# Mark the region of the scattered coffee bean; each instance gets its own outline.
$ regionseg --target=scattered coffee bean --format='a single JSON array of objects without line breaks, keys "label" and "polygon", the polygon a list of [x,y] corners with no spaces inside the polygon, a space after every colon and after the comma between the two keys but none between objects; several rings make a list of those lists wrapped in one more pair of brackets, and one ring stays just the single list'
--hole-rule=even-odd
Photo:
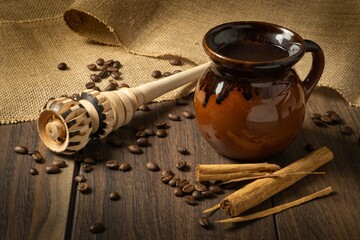
[{"label": "scattered coffee bean", "polygon": [[103,58],[99,58],[96,60],[96,64],[100,66],[104,65],[105,62]]},{"label": "scattered coffee bean", "polygon": [[104,65],[106,64],[102,65],[99,69],[101,71],[107,71],[107,69],[108,65]]},{"label": "scattered coffee bean", "polygon": [[45,171],[46,169],[46,173],[51,174],[56,174],[61,172],[60,167],[58,165],[52,164],[47,166],[46,165]]},{"label": "scattered coffee bean", "polygon": [[28,154],[28,148],[24,146],[16,146],[14,149],[15,152],[19,154]]},{"label": "scattered coffee bean", "polygon": [[163,175],[161,176],[161,180],[163,183],[167,183],[173,178],[173,174],[165,174],[167,175]]},{"label": "scattered coffee bean", "polygon": [[305,150],[309,152],[311,152],[315,150],[312,144],[306,144],[305,146]]},{"label": "scattered coffee bean", "polygon": [[81,193],[85,193],[89,191],[89,187],[87,183],[83,182],[82,182],[80,183],[79,183],[77,187],[78,191],[83,192]]},{"label": "scattered coffee bean", "polygon": [[113,62],[112,66],[118,69],[122,67],[120,66],[122,66],[120,62],[116,60],[116,61]]},{"label": "scattered coffee bean", "polygon": [[218,185],[211,185],[209,188],[209,190],[218,195],[221,194],[225,193],[224,192],[224,190]]},{"label": "scattered coffee bean", "polygon": [[109,160],[108,162],[107,160],[105,164],[108,169],[115,170],[119,169],[119,164],[117,160]]},{"label": "scattered coffee bean", "polygon": [[113,83],[109,83],[106,87],[105,90],[108,91],[112,91],[117,90],[117,85]]},{"label": "scattered coffee bean", "polygon": [[97,71],[98,69],[96,65],[97,64],[89,64],[88,63],[87,68],[92,71]]},{"label": "scattered coffee bean", "polygon": [[96,82],[100,82],[101,80],[101,78],[96,74],[91,74],[90,77],[91,81]]},{"label": "scattered coffee bean", "polygon": [[189,184],[189,181],[185,179],[178,181],[176,185],[178,187],[182,189],[185,185]]},{"label": "scattered coffee bean", "polygon": [[321,118],[321,114],[317,113],[312,113],[311,115],[311,119],[320,119]]},{"label": "scattered coffee bean", "polygon": [[77,184],[78,183],[86,182],[86,179],[84,175],[79,175],[75,177],[74,180]]},{"label": "scattered coffee bean", "polygon": [[339,123],[341,121],[341,117],[336,113],[332,111],[329,111],[324,114],[327,115],[334,121],[332,122]]},{"label": "scattered coffee bean", "polygon": [[145,137],[141,137],[137,139],[136,142],[140,147],[144,147],[148,146],[149,142],[148,144],[148,139]]},{"label": "scattered coffee bean", "polygon": [[189,195],[191,196],[186,196],[185,198],[185,202],[188,203],[188,204],[193,206],[197,204],[197,201],[196,200],[193,196]]},{"label": "scattered coffee bean", "polygon": [[188,102],[182,99],[178,99],[175,101],[176,105],[181,106],[187,106],[188,104]]},{"label": "scattered coffee bean", "polygon": [[187,162],[185,161],[180,161],[176,163],[176,168],[178,168],[180,170],[184,170],[186,167],[187,166]]},{"label": "scattered coffee bean", "polygon": [[129,145],[128,148],[129,151],[134,154],[142,154],[143,152],[143,151],[140,147],[140,146],[136,144],[131,144],[133,145]]},{"label": "scattered coffee bean", "polygon": [[146,138],[147,136],[146,132],[142,130],[137,132],[136,132],[135,136],[137,137],[135,138]]},{"label": "scattered coffee bean", "polygon": [[67,165],[65,161],[60,159],[54,159],[52,162],[53,165],[57,165],[59,168],[63,168],[67,167]]},{"label": "scattered coffee bean", "polygon": [[184,196],[183,195],[183,194],[182,190],[178,187],[176,187],[173,192],[174,192],[174,195],[178,197]]},{"label": "scattered coffee bean", "polygon": [[189,183],[190,184],[186,184],[182,189],[183,192],[187,194],[190,194],[195,190],[194,185],[193,185]]},{"label": "scattered coffee bean", "polygon": [[91,89],[95,87],[95,83],[91,81],[89,83],[88,81],[85,85],[86,89]]},{"label": "scattered coffee bean", "polygon": [[118,72],[118,69],[114,67],[110,66],[106,68],[107,71],[112,72]]},{"label": "scattered coffee bean", "polygon": [[92,166],[88,164],[84,164],[83,167],[83,171],[86,173],[91,173],[89,172],[93,171],[93,167]]},{"label": "scattered coffee bean", "polygon": [[114,62],[114,60],[112,59],[106,61],[105,60],[104,65],[112,65]]},{"label": "scattered coffee bean", "polygon": [[84,158],[83,162],[84,164],[88,164],[92,165],[96,164],[96,160],[94,158],[90,157],[85,157],[87,158]]},{"label": "scattered coffee bean", "polygon": [[349,126],[347,125],[343,127],[341,131],[342,134],[345,135],[351,135],[353,133],[353,129]]},{"label": "scattered coffee bean", "polygon": [[146,135],[150,136],[154,136],[155,135],[155,131],[154,130],[150,128],[146,128],[145,130],[144,128],[144,133],[145,131]]},{"label": "scattered coffee bean", "polygon": [[203,217],[199,219],[199,223],[202,227],[207,228],[210,226],[210,222],[209,218],[205,217]]},{"label": "scattered coffee bean", "polygon": [[321,121],[327,124],[331,124],[333,121],[331,117],[327,115],[322,115],[320,118]]},{"label": "scattered coffee bean", "polygon": [[120,196],[117,192],[113,191],[115,192],[111,192],[109,195],[109,199],[113,201],[116,201],[120,199]]},{"label": "scattered coffee bean", "polygon": [[187,155],[188,154],[188,150],[184,147],[181,146],[177,146],[176,148],[178,152],[184,155]]},{"label": "scattered coffee bean", "polygon": [[165,121],[157,121],[159,122],[155,122],[154,124],[157,129],[163,129],[167,128],[167,122]]},{"label": "scattered coffee bean", "polygon": [[175,70],[174,69],[173,74],[176,74],[182,72],[182,70]]},{"label": "scattered coffee bean", "polygon": [[162,73],[158,70],[156,70],[152,72],[151,75],[153,78],[157,78],[156,79],[161,77],[162,75]]},{"label": "scattered coffee bean", "polygon": [[163,77],[167,77],[172,75],[172,73],[168,71],[167,71],[163,73]]},{"label": "scattered coffee bean", "polygon": [[170,187],[175,187],[178,181],[180,181],[180,179],[178,178],[173,177],[168,183],[168,185],[172,186]]},{"label": "scattered coffee bean", "polygon": [[30,168],[29,173],[32,175],[38,175],[38,170],[35,168]]},{"label": "scattered coffee bean", "polygon": [[313,121],[313,122],[316,126],[321,127],[326,127],[326,126],[322,120],[320,119],[315,118],[311,120]]},{"label": "scattered coffee bean", "polygon": [[195,185],[195,190],[200,191],[198,192],[202,192],[206,190],[207,188],[204,184],[198,183]]},{"label": "scattered coffee bean", "polygon": [[105,69],[103,70],[101,70],[98,74],[99,77],[101,78],[105,78],[109,76],[111,74]]},{"label": "scattered coffee bean", "polygon": [[143,124],[139,124],[135,127],[135,131],[137,132],[141,131],[144,131],[145,127],[145,125]]},{"label": "scattered coffee bean", "polygon": [[155,133],[157,137],[161,138],[165,138],[167,135],[166,131],[163,129],[157,129]]},{"label": "scattered coffee bean", "polygon": [[146,167],[148,170],[153,171],[158,171],[159,170],[159,166],[154,162],[147,162]]},{"label": "scattered coffee bean", "polygon": [[104,231],[105,229],[104,225],[101,223],[96,223],[92,225],[91,225],[89,230],[93,233],[96,234]]},{"label": "scattered coffee bean", "polygon": [[41,154],[39,153],[41,152],[36,151],[32,153],[31,156],[33,160],[37,163],[41,163],[43,162],[43,158]]},{"label": "scattered coffee bean", "polygon": [[173,121],[180,121],[181,119],[181,117],[179,115],[171,113],[169,113],[168,116],[169,119]]},{"label": "scattered coffee bean", "polygon": [[70,98],[75,101],[79,101],[81,97],[79,94],[73,94],[73,96],[72,94]]},{"label": "scattered coffee bean", "polygon": [[141,106],[138,108],[140,111],[145,111],[146,112],[152,110],[148,107],[149,106],[145,104]]},{"label": "scattered coffee bean", "polygon": [[196,116],[194,114],[189,111],[186,110],[182,112],[182,114],[185,118],[190,119],[192,119]]},{"label": "scattered coffee bean", "polygon": [[172,171],[169,169],[165,169],[167,170],[162,170],[161,172],[161,176],[170,175],[174,176],[172,175],[174,175]]},{"label": "scattered coffee bean", "polygon": [[209,198],[213,196],[213,192],[210,190],[205,190],[201,192],[202,196],[202,197],[207,198]]},{"label": "scattered coffee bean", "polygon": [[128,171],[132,168],[131,167],[129,163],[121,163],[119,167],[119,170],[124,171]]},{"label": "scattered coffee bean", "polygon": [[68,67],[66,63],[62,62],[63,63],[59,63],[57,66],[58,69],[61,70],[66,70]]},{"label": "scattered coffee bean", "polygon": [[91,89],[95,90],[99,92],[101,92],[101,89],[97,86],[96,86]]},{"label": "scattered coffee bean", "polygon": [[177,66],[182,65],[182,63],[180,59],[176,58],[171,58],[169,61],[170,64],[173,65]]},{"label": "scattered coffee bean", "polygon": [[110,75],[112,78],[118,80],[116,79],[120,79],[120,73],[116,71],[115,73],[115,71],[110,74]]},{"label": "scattered coffee bean", "polygon": [[201,192],[200,192],[196,190],[195,189],[192,193],[192,195],[196,200],[200,200],[202,197],[202,196]]}]

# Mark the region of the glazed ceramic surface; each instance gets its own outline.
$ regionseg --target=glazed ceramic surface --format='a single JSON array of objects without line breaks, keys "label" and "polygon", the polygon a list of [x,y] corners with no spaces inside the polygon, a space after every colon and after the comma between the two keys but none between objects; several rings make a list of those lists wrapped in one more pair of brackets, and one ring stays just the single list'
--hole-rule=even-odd
[{"label": "glazed ceramic surface", "polygon": [[[204,49],[213,62],[211,66],[200,79],[196,88],[194,99],[195,108],[198,125],[203,136],[219,153],[232,158],[243,160],[262,159],[280,152],[292,142],[299,132],[303,124],[306,102],[321,76],[324,66],[324,57],[321,48],[314,42],[302,39],[297,33],[283,27],[267,23],[257,22],[233,22],[218,26],[210,30],[205,36],[203,42]],[[312,67],[306,79],[302,81],[292,67],[301,59],[305,52],[311,52],[313,57]]]}]

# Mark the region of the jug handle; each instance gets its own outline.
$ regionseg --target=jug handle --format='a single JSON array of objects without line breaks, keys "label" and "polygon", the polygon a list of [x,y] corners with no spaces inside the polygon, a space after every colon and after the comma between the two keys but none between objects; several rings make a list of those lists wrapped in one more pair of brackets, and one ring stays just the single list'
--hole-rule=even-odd
[{"label": "jug handle", "polygon": [[312,63],[310,71],[307,76],[304,80],[303,82],[303,86],[305,97],[305,98],[306,103],[319,80],[322,74],[324,67],[325,61],[323,52],[319,45],[318,45],[314,42],[310,40],[304,40],[305,46],[305,52],[311,52],[312,54]]}]

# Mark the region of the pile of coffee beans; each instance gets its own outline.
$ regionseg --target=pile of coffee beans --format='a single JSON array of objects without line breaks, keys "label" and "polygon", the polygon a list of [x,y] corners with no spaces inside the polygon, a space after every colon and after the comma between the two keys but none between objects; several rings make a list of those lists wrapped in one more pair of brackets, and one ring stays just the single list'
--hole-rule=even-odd
[{"label": "pile of coffee beans", "polygon": [[346,125],[344,121],[340,116],[340,115],[333,111],[327,111],[323,114],[315,113],[311,114],[311,118],[313,122],[316,126],[323,127],[338,125],[342,126],[341,127],[341,133],[344,135],[349,135],[353,134],[353,130],[350,126]]}]

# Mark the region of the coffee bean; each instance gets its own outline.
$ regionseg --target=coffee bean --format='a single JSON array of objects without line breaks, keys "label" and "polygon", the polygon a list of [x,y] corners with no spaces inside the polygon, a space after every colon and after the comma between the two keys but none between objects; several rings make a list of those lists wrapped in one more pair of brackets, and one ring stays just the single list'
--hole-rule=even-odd
[{"label": "coffee bean", "polygon": [[31,156],[33,160],[37,163],[41,163],[43,162],[43,158],[41,154],[39,153],[41,152],[36,151],[32,153]]},{"label": "coffee bean", "polygon": [[315,150],[312,144],[306,144],[305,146],[305,150],[309,152],[311,152]]},{"label": "coffee bean", "polygon": [[96,74],[91,74],[90,77],[91,81],[96,82],[100,82],[101,80],[101,78]]},{"label": "coffee bean", "polygon": [[119,167],[119,170],[124,171],[128,171],[132,168],[131,167],[129,163],[121,163]]},{"label": "coffee bean", "polygon": [[112,66],[118,69],[122,67],[120,66],[122,66],[120,62],[116,60],[116,61],[113,62]]},{"label": "coffee bean", "polygon": [[157,137],[161,138],[165,138],[167,135],[166,131],[163,129],[157,129],[155,133]]},{"label": "coffee bean", "polygon": [[28,154],[28,148],[24,146],[16,146],[14,149],[15,152],[19,154]]},{"label": "coffee bean", "polygon": [[210,190],[205,190],[201,192],[202,196],[202,197],[207,198],[209,198],[213,196],[213,192]]},{"label": "coffee bean", "polygon": [[169,169],[165,169],[167,170],[162,170],[161,172],[161,176],[170,175],[174,176],[172,175],[174,175],[172,171]]},{"label": "coffee bean", "polygon": [[143,152],[143,151],[140,147],[140,146],[136,144],[131,144],[133,145],[129,145],[128,148],[129,151],[134,154],[142,154]]},{"label": "coffee bean", "polygon": [[137,131],[135,132],[144,131],[145,127],[145,125],[143,124],[138,124],[137,126],[136,124],[135,131]]},{"label": "coffee bean", "polygon": [[148,170],[153,171],[158,171],[159,170],[159,166],[154,162],[147,162],[146,167]]},{"label": "coffee bean", "polygon": [[153,78],[157,78],[156,79],[161,77],[162,75],[162,73],[158,70],[156,70],[152,72],[151,75]]},{"label": "coffee bean", "polygon": [[105,65],[100,66],[99,70],[102,71],[106,70],[107,72],[107,69],[108,65],[103,64]]},{"label": "coffee bean", "polygon": [[59,63],[57,66],[58,69],[61,70],[66,70],[68,67],[66,63],[62,62],[63,63]]},{"label": "coffee bean", "polygon": [[103,71],[102,69],[98,75],[100,78],[105,78],[109,76],[110,75],[109,71],[106,70],[108,69],[104,69]]},{"label": "coffee bean", "polygon": [[85,85],[86,89],[91,89],[95,87],[95,83],[91,81],[89,83],[88,81]]},{"label": "coffee bean", "polygon": [[77,184],[78,183],[86,182],[86,179],[84,175],[79,175],[75,177],[74,180]]},{"label": "coffee bean", "polygon": [[181,180],[177,182],[176,186],[182,189],[185,185],[189,184],[189,181],[185,179],[183,180]]},{"label": "coffee bean", "polygon": [[167,122],[165,121],[157,121],[159,122],[155,122],[154,124],[157,129],[163,129],[167,128]]},{"label": "coffee bean", "polygon": [[135,136],[137,137],[135,138],[146,138],[147,136],[146,132],[142,130],[137,132],[136,132]]},{"label": "coffee bean", "polygon": [[38,170],[35,168],[30,168],[29,173],[32,175],[38,175]]},{"label": "coffee bean", "polygon": [[211,185],[209,188],[209,190],[218,195],[221,194],[225,193],[224,192],[222,188],[218,185]]},{"label": "coffee bean", "polygon": [[349,126],[347,125],[343,127],[341,131],[342,134],[345,135],[351,135],[353,133],[353,129]]},{"label": "coffee bean", "polygon": [[200,191],[198,192],[202,192],[206,190],[207,188],[204,184],[198,183],[195,185],[195,190]]},{"label": "coffee bean", "polygon": [[188,102],[182,99],[178,99],[175,101],[176,105],[180,106],[184,106],[188,105]]},{"label": "coffee bean", "polygon": [[341,121],[341,117],[336,113],[334,112],[330,114],[329,113],[329,117],[334,121],[332,122],[339,123]]},{"label": "coffee bean", "polygon": [[92,166],[88,164],[84,164],[83,167],[83,171],[86,173],[91,173],[89,172],[93,171],[93,167]]},{"label": "coffee bean", "polygon": [[180,146],[177,146],[176,149],[178,152],[184,155],[187,155],[188,154],[188,150],[184,147]]},{"label": "coffee bean", "polygon": [[105,62],[103,58],[99,58],[96,60],[96,64],[100,66],[104,65],[104,61]]},{"label": "coffee bean", "polygon": [[172,73],[168,71],[167,71],[163,73],[163,77],[167,77],[172,75]]},{"label": "coffee bean", "polygon": [[197,203],[196,199],[192,196],[186,196],[185,198],[185,202],[188,203],[188,204],[193,206],[197,204]]},{"label": "coffee bean", "polygon": [[113,201],[116,201],[120,199],[120,195],[116,192],[111,192],[109,195],[109,199]]},{"label": "coffee bean", "polygon": [[150,128],[146,128],[145,130],[144,128],[144,133],[145,131],[146,135],[150,136],[154,136],[155,134],[154,130]]},{"label": "coffee bean", "polygon": [[53,166],[54,165],[56,165],[60,168],[64,168],[68,166],[67,165],[65,161],[60,159],[56,159],[52,161]]},{"label": "coffee bean", "polygon": [[182,63],[180,59],[176,58],[171,58],[169,61],[170,64],[172,65],[179,66],[177,65],[182,65]]},{"label": "coffee bean", "polygon": [[174,192],[174,195],[178,197],[184,196],[183,195],[183,194],[182,190],[178,187],[176,187],[173,192]]},{"label": "coffee bean", "polygon": [[324,122],[325,123],[329,124],[333,122],[332,118],[330,116],[326,115],[322,115],[320,118],[320,120]]},{"label": "coffee bean", "polygon": [[79,101],[81,97],[79,94],[73,94],[73,96],[72,94],[70,98],[75,101]]},{"label": "coffee bean", "polygon": [[107,71],[112,72],[118,72],[118,69],[114,67],[110,66],[109,65],[106,69]]},{"label": "coffee bean", "polygon": [[152,110],[147,106],[149,105],[143,104],[145,105],[141,105],[138,109],[141,111],[142,111],[146,112]]},{"label": "coffee bean", "polygon": [[88,164],[92,165],[96,164],[96,160],[94,158],[90,157],[85,157],[87,158],[84,158],[83,162],[84,164]]},{"label": "coffee bean", "polygon": [[174,70],[173,73],[174,74],[182,72],[182,70]]},{"label": "coffee bean", "polygon": [[183,192],[187,194],[189,194],[193,192],[195,190],[194,185],[193,185],[189,183],[190,184],[186,184],[182,189]]},{"label": "coffee bean", "polygon": [[144,147],[148,146],[148,139],[145,137],[141,137],[137,139],[136,142],[139,146]]},{"label": "coffee bean", "polygon": [[108,91],[112,91],[117,90],[117,85],[113,83],[109,83],[106,87],[105,90]]},{"label": "coffee bean", "polygon": [[187,165],[187,162],[185,161],[180,161],[176,163],[176,168],[178,168],[180,170],[184,170]]},{"label": "coffee bean", "polygon": [[111,59],[106,61],[103,63],[106,65],[111,65],[115,62],[113,61],[115,60]]},{"label": "coffee bean", "polygon": [[168,116],[169,119],[173,121],[180,121],[181,119],[181,117],[179,115],[171,113],[169,113]]},{"label": "coffee bean", "polygon": [[317,113],[312,113],[311,115],[311,119],[320,119],[321,118],[321,114]]},{"label": "coffee bean", "polygon": [[164,183],[168,183],[173,177],[173,175],[172,174],[168,174],[166,175],[162,175],[161,177],[161,181]]},{"label": "coffee bean", "polygon": [[98,69],[96,65],[97,64],[89,64],[88,63],[87,68],[92,71],[97,71]]},{"label": "coffee bean", "polygon": [[91,89],[95,90],[99,92],[101,92],[101,89],[97,86],[96,86]]},{"label": "coffee bean", "polygon": [[202,227],[207,228],[210,226],[210,222],[209,218],[205,217],[203,217],[199,219],[199,223]]},{"label": "coffee bean", "polygon": [[200,200],[202,197],[202,196],[201,192],[200,192],[196,190],[195,189],[192,193],[192,195],[196,200]]},{"label": "coffee bean", "polygon": [[104,225],[101,223],[96,223],[92,225],[91,225],[89,230],[93,233],[96,234],[104,231],[105,229]]},{"label": "coffee bean", "polygon": [[82,192],[83,193],[87,193],[85,192],[89,191],[89,187],[87,183],[83,182],[79,183],[77,187],[78,191]]},{"label": "coffee bean", "polygon": [[178,178],[173,177],[168,183],[168,185],[172,186],[170,187],[175,187],[178,181],[180,181],[180,179]]},{"label": "coffee bean", "polygon": [[115,79],[119,79],[120,77],[120,73],[116,71],[113,71],[110,75],[111,77]]},{"label": "coffee bean", "polygon": [[182,112],[182,114],[185,118],[190,119],[192,119],[196,116],[194,114],[189,111],[186,110]]},{"label": "coffee bean", "polygon": [[105,163],[105,164],[107,168],[113,170],[117,170],[119,168],[119,164],[117,160],[110,160]]},{"label": "coffee bean", "polygon": [[313,122],[316,126],[321,127],[326,127],[326,126],[322,120],[320,119],[315,118],[311,120],[313,121]]},{"label": "coffee bean", "polygon": [[46,166],[46,168],[45,169],[48,174],[56,174],[61,172],[60,167],[58,165],[53,164]]}]

